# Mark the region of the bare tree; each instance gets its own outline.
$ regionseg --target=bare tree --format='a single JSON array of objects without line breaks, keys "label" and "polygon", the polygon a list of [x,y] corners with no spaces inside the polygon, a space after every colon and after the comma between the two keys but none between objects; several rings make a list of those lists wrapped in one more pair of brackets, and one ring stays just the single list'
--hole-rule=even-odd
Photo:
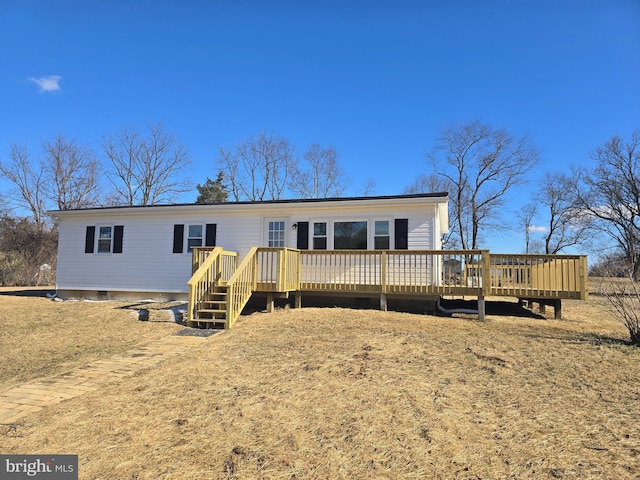
[{"label": "bare tree", "polygon": [[294,150],[287,140],[272,134],[261,133],[242,142],[232,149],[228,150],[220,148],[217,162],[224,176],[229,183],[231,194],[235,201],[243,200],[258,201],[273,199],[281,199],[285,192],[291,174],[296,167],[297,161],[294,155]]},{"label": "bare tree", "polygon": [[362,190],[362,195],[364,196],[368,196],[373,195],[376,191],[377,186],[377,182],[371,177],[367,177],[363,185]]},{"label": "bare tree", "polygon": [[[415,181],[404,189],[403,193],[407,194],[428,193],[448,193],[455,188],[447,177],[434,174],[427,175],[421,174],[415,180]],[[443,234],[442,243],[444,249],[454,249],[460,246],[457,238],[453,235],[454,229],[450,228],[448,234]],[[455,199],[449,198],[449,224],[458,225],[457,216],[458,210],[455,205]]]},{"label": "bare tree", "polygon": [[600,279],[597,285],[602,295],[607,299],[613,310],[614,315],[627,329],[629,333],[631,342],[636,346],[640,346],[640,287],[637,282],[632,279],[626,278],[614,278],[613,271],[609,270],[605,277]]},{"label": "bare tree", "polygon": [[406,194],[423,193],[435,193],[446,192],[448,193],[452,186],[450,181],[444,177],[439,175],[433,174],[428,175],[420,174],[414,181],[413,183],[406,187],[402,192]]},{"label": "bare tree", "polygon": [[60,210],[75,209],[98,205],[101,192],[99,181],[99,165],[92,151],[88,146],[79,144],[73,139],[67,140],[64,135],[60,134],[51,140],[43,142],[43,148],[45,155],[44,163],[46,167],[44,174],[46,181],[46,195],[56,206]]},{"label": "bare tree", "polygon": [[614,136],[592,154],[597,163],[595,169],[579,171],[581,182],[576,184],[575,192],[578,206],[590,215],[593,221],[593,227],[613,241],[615,247],[623,253],[631,269],[630,276],[635,281],[639,280],[640,272],[640,130],[633,133],[629,142],[625,142],[620,136]]},{"label": "bare tree", "polygon": [[174,135],[166,132],[162,124],[147,124],[148,133],[144,135],[135,127],[126,127],[114,134],[102,138],[102,148],[111,165],[107,176],[114,189],[113,197],[116,202],[127,205],[150,205],[173,201],[180,194],[188,190],[187,183],[179,178],[179,174],[191,162],[185,147]]},{"label": "bare tree", "polygon": [[435,172],[449,180],[453,187],[451,194],[455,217],[457,222],[453,229],[459,238],[463,249],[478,249],[480,232],[492,227],[499,228],[500,208],[504,203],[505,196],[514,186],[525,182],[527,174],[538,161],[538,151],[527,136],[517,138],[502,129],[495,129],[478,121],[474,121],[464,124],[457,124],[444,129],[436,147],[429,156]]},{"label": "bare tree", "polygon": [[36,285],[43,281],[47,283],[51,282],[51,276],[55,268],[58,235],[56,228],[46,229],[30,219],[2,215],[0,219],[0,285]]},{"label": "bare tree", "polygon": [[290,180],[289,187],[294,194],[301,198],[319,198],[340,197],[346,189],[346,177],[343,171],[338,164],[336,149],[331,146],[324,148],[318,144],[312,144],[303,155],[304,165],[295,164]]},{"label": "bare tree", "polygon": [[516,215],[517,215],[525,232],[525,253],[530,254],[531,234],[533,226],[533,220],[537,212],[537,203],[530,203],[525,205],[518,211]]},{"label": "bare tree", "polygon": [[544,208],[547,218],[547,226],[544,237],[544,254],[555,254],[568,247],[580,244],[583,240],[590,226],[590,216],[582,214],[581,210],[576,207],[576,200],[575,196],[577,177],[563,173],[551,173],[547,172],[542,179],[538,201]]},{"label": "bare tree", "polygon": [[43,230],[47,222],[46,211],[46,199],[45,192],[46,180],[44,164],[40,161],[32,161],[26,146],[15,143],[11,143],[9,162],[0,162],[0,171],[12,185],[12,194],[6,203],[11,207],[24,209],[29,211],[39,231]]}]

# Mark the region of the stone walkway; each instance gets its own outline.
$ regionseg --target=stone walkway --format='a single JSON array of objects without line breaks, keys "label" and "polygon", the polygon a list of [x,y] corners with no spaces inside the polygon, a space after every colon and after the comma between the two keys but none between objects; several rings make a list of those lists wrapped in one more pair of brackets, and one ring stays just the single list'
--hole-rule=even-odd
[{"label": "stone walkway", "polygon": [[181,355],[194,346],[206,341],[206,337],[198,336],[185,336],[171,335],[141,346],[133,350],[79,367],[51,379],[39,379],[4,392],[0,393],[0,424],[11,424],[30,413],[39,411],[43,408],[97,389],[114,380],[132,375],[136,372],[158,364],[170,356]]}]

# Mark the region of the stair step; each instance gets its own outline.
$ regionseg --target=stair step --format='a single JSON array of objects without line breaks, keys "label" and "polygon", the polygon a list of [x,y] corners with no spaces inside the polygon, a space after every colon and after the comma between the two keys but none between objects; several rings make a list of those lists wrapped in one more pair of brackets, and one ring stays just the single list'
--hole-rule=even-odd
[{"label": "stair step", "polygon": [[229,294],[228,293],[227,291],[211,291],[213,292],[208,292],[208,295],[211,296],[221,296],[225,297]]},{"label": "stair step", "polygon": [[189,321],[187,326],[191,327],[210,328],[221,328],[226,329],[228,324],[227,319],[195,319],[190,322]]},{"label": "stair step", "polygon": [[210,295],[207,297],[207,301],[226,301],[227,296],[226,295]]},{"label": "stair step", "polygon": [[204,308],[206,309],[199,309],[198,308],[197,313],[222,313],[226,314],[226,309],[208,309]]}]

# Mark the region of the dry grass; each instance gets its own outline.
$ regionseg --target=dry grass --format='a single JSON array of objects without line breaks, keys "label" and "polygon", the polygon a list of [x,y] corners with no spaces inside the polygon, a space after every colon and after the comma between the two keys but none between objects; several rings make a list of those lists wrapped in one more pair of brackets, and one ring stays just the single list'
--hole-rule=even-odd
[{"label": "dry grass", "polygon": [[188,358],[174,358],[122,382],[109,385],[102,392],[72,399],[26,418],[14,436],[0,436],[0,450],[4,453],[78,453],[81,479],[114,479],[395,478],[455,478],[466,479],[531,478],[578,478],[633,479],[640,474],[640,368],[640,350],[625,344],[626,330],[608,316],[599,297],[586,302],[564,302],[565,321],[518,317],[489,316],[486,322],[468,318],[446,318],[366,310],[301,309],[242,317],[233,330],[212,336],[203,346],[194,348]]},{"label": "dry grass", "polygon": [[631,286],[633,282],[630,278],[626,277],[619,278],[617,277],[589,277],[589,290],[591,294],[600,295],[608,293],[612,288],[619,289],[624,289]]},{"label": "dry grass", "polygon": [[[149,316],[160,323],[136,321],[138,309],[132,302],[54,302],[44,296],[45,288],[18,289],[1,287],[0,295],[0,391],[36,378],[56,375],[75,367],[131,349],[136,345],[167,335],[181,328],[170,319],[169,312]],[[152,308],[162,308],[170,305],[158,304]]]}]

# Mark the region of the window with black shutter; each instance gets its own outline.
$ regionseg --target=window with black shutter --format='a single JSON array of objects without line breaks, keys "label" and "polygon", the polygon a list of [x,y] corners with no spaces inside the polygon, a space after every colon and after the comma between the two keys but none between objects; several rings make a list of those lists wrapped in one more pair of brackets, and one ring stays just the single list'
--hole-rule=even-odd
[{"label": "window with black shutter", "polygon": [[97,253],[101,254],[114,253],[123,253],[123,235],[124,225],[108,226],[102,225],[100,226],[87,226],[85,236],[85,253]]}]

